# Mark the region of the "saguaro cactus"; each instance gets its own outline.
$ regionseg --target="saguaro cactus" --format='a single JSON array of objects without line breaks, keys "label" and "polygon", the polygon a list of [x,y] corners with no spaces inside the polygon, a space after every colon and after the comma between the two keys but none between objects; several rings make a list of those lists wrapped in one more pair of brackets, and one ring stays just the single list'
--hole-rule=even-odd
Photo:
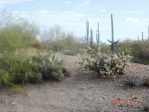
[{"label": "saguaro cactus", "polygon": [[111,50],[113,54],[114,51],[114,47],[117,43],[118,44],[119,41],[114,41],[114,32],[113,19],[113,15],[111,13],[111,28],[112,40],[111,41],[109,40],[107,41],[111,43]]},{"label": "saguaro cactus", "polygon": [[148,27],[148,41],[149,39],[149,25]]},{"label": "saguaro cactus", "polygon": [[93,48],[93,30],[91,28],[90,33],[90,47]]},{"label": "saguaro cactus", "polygon": [[144,35],[142,31],[142,42],[144,39]]},{"label": "saguaro cactus", "polygon": [[97,44],[98,46],[100,42],[100,38],[99,27],[99,21],[97,24],[97,28],[96,39]]},{"label": "saguaro cactus", "polygon": [[[87,19],[86,24],[86,34],[85,38],[88,43],[89,43],[91,48],[93,47],[93,30],[92,29],[90,30],[89,27],[89,21]],[[90,32],[89,34],[89,29],[90,31]]]},{"label": "saguaro cactus", "polygon": [[89,21],[87,19],[86,24],[86,34],[85,38],[88,42],[89,40]]},{"label": "saguaro cactus", "polygon": [[[95,47],[94,46],[93,35],[93,30],[92,29],[90,30],[89,26],[90,28],[89,23],[89,22],[87,19],[86,24],[86,34],[85,38],[88,43],[89,43],[91,48]],[[98,46],[100,42],[100,38],[99,27],[99,21],[97,24],[98,29],[97,27],[96,40]]]}]

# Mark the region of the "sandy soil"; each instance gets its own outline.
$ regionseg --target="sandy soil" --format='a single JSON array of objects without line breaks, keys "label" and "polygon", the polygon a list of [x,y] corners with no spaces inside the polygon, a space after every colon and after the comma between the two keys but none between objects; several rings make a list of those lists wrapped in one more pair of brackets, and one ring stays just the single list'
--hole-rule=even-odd
[{"label": "sandy soil", "polygon": [[[128,77],[135,77],[140,78],[145,77],[149,77],[149,66],[138,64],[131,63],[129,67],[126,71],[127,77],[126,76],[122,76],[116,80],[106,79],[101,79],[97,78],[96,74],[92,72],[85,72],[77,71],[76,72],[77,68],[76,62],[77,58],[72,56],[64,56],[64,62],[63,66],[65,66],[71,74],[71,77],[68,78],[59,83],[60,82],[48,82],[36,85],[33,85],[29,84],[25,86],[26,90],[24,94],[18,95],[8,95],[3,91],[1,91],[0,96],[0,112],[141,112],[141,107],[142,109],[141,103],[137,102],[137,101],[141,101],[146,106],[149,102],[149,89],[145,88],[139,88],[141,87],[130,89],[132,88],[123,88],[123,84],[122,82]],[[125,100],[126,101],[129,99],[135,98],[136,96],[137,100],[131,105],[129,104],[126,104]],[[119,97],[121,101],[121,105],[113,104],[112,105],[112,101],[118,99]]]}]

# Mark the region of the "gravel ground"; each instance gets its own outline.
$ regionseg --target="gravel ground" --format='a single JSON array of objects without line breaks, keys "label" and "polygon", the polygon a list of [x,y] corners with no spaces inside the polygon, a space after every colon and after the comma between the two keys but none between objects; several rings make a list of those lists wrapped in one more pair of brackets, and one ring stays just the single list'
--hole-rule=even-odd
[{"label": "gravel ground", "polygon": [[[135,77],[140,78],[145,77],[149,77],[149,66],[147,66],[139,64],[130,63],[129,67],[126,71],[127,76],[122,76],[116,80],[106,79],[101,79],[97,78],[96,74],[90,71],[86,72],[77,71],[77,67],[76,62],[77,58],[72,56],[64,56],[64,62],[63,66],[67,68],[71,75],[71,77],[65,79],[61,82],[48,82],[36,85],[30,85],[32,84],[25,85],[25,93],[17,95],[8,95],[5,91],[1,91],[0,96],[0,112],[143,112],[141,111],[140,111],[142,107],[140,102],[141,102],[145,105],[148,105],[149,101],[149,89],[147,88],[140,88],[142,87],[134,88],[122,88],[123,84],[122,82],[128,77]],[[124,101],[126,101],[133,98],[137,98],[133,104],[128,104]],[[112,104],[112,101],[118,99],[118,97],[121,101],[121,104]]]}]

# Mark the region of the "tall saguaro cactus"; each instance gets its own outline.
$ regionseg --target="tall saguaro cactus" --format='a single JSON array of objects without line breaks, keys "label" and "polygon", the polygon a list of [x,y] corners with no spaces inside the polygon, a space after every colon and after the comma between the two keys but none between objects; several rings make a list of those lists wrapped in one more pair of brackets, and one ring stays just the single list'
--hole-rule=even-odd
[{"label": "tall saguaro cactus", "polygon": [[89,21],[87,19],[86,24],[86,34],[85,38],[88,43],[89,43],[91,48],[93,47],[93,30],[91,29],[90,31],[89,26]]},{"label": "tall saguaro cactus", "polygon": [[142,42],[144,39],[144,35],[142,31]]},{"label": "tall saguaro cactus", "polygon": [[91,28],[90,33],[90,47],[93,48],[93,30]]},{"label": "tall saguaro cactus", "polygon": [[112,40],[111,41],[109,40],[107,41],[111,43],[111,50],[113,54],[114,51],[114,47],[117,43],[118,44],[119,41],[114,41],[114,30],[113,19],[113,15],[111,13],[111,28]]},{"label": "tall saguaro cactus", "polygon": [[[86,34],[85,38],[88,43],[89,43],[91,48],[95,47],[94,46],[93,35],[93,31],[94,30],[90,29],[89,22],[87,19],[86,24]],[[96,40],[97,44],[99,47],[100,39],[99,26],[99,21],[97,25],[98,29],[97,27]]]},{"label": "tall saguaro cactus", "polygon": [[149,39],[149,25],[148,27],[148,41]]},{"label": "tall saguaro cactus", "polygon": [[87,19],[86,24],[86,36],[85,37],[88,42],[89,40],[89,21]]},{"label": "tall saguaro cactus", "polygon": [[100,38],[99,27],[99,21],[97,24],[97,29],[96,40],[98,46],[100,42]]}]

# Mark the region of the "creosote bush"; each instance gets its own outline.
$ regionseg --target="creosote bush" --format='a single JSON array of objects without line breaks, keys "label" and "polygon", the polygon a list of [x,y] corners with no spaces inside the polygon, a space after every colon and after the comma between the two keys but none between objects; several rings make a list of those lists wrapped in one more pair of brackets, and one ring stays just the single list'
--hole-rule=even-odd
[{"label": "creosote bush", "polygon": [[106,77],[112,77],[114,78],[118,76],[116,75],[124,74],[124,71],[128,65],[127,63],[128,63],[131,58],[131,56],[127,55],[122,54],[124,53],[119,54],[121,53],[115,54],[109,55],[109,56],[100,52],[100,48],[98,47],[94,47],[96,48],[89,48],[86,50],[84,52],[81,57],[81,61],[79,62],[80,68],[81,69],[88,69],[96,71],[98,74],[99,72],[99,76]]}]

